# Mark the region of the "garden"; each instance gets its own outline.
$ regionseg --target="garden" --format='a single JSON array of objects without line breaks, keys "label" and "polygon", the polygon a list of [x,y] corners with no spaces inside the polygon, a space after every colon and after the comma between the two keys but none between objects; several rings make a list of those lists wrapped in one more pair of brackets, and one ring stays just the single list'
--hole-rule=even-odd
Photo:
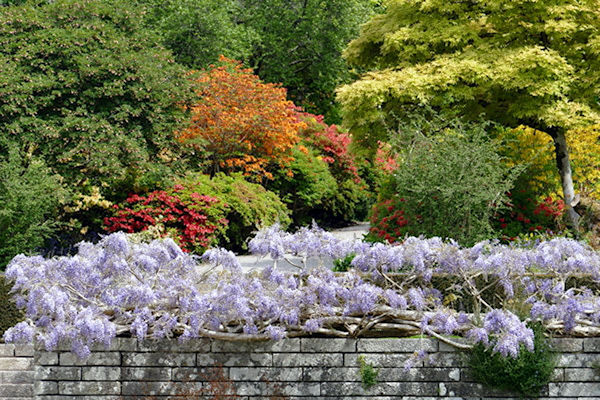
[{"label": "garden", "polygon": [[[421,346],[399,366],[407,371],[430,360],[426,337],[465,353],[475,380],[525,396],[538,396],[552,378],[557,357],[552,338],[600,338],[600,2],[596,0],[520,1],[330,0],[326,2],[261,0],[4,0],[0,6],[0,328],[6,343],[33,343],[50,352],[65,346],[81,360],[88,359],[99,345],[109,348],[120,339],[193,341],[203,339],[241,343],[284,341],[296,338],[420,338]],[[368,221],[371,229],[361,239],[340,239],[329,230]],[[363,389],[377,386],[377,369],[358,356]],[[238,257],[249,253],[269,261],[266,268],[243,269]]]}]

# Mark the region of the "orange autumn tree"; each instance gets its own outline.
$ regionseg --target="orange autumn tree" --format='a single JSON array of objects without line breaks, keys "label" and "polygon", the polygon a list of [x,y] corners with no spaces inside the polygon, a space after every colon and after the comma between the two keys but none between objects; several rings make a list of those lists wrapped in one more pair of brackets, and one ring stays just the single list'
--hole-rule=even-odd
[{"label": "orange autumn tree", "polygon": [[299,140],[298,130],[303,125],[297,121],[292,102],[286,100],[286,90],[274,84],[264,83],[249,69],[244,69],[240,63],[221,56],[219,65],[211,65],[209,69],[199,74],[197,80],[199,101],[191,109],[192,118],[189,127],[177,134],[180,140],[200,148],[209,155],[211,174],[221,171],[228,172],[243,171],[246,176],[273,178],[266,170],[267,166],[274,163],[284,166],[291,161],[290,151]]}]

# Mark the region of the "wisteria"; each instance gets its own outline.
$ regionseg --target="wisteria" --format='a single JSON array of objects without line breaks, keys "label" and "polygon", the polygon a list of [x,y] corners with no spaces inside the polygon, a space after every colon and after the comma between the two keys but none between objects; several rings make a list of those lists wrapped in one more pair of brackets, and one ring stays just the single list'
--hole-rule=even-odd
[{"label": "wisteria", "polygon": [[[600,280],[600,255],[580,242],[560,238],[527,246],[503,245],[492,242],[482,242],[465,249],[451,241],[410,237],[395,245],[339,239],[315,226],[304,228],[292,234],[273,226],[259,232],[248,246],[255,254],[274,259],[269,267],[244,273],[234,254],[224,249],[210,249],[200,258],[184,252],[169,238],[142,243],[123,233],[110,234],[96,244],[82,242],[75,256],[52,258],[17,256],[9,264],[5,276],[14,282],[14,300],[26,312],[26,320],[7,331],[3,338],[8,342],[41,342],[49,351],[61,343],[69,343],[76,354],[85,359],[94,343],[108,345],[117,335],[130,335],[139,339],[176,337],[180,340],[202,337],[230,340],[262,340],[309,335],[344,337],[428,335],[465,350],[479,342],[507,357],[515,357],[522,347],[532,349],[534,333],[526,326],[529,321],[541,321],[549,332],[585,336],[600,335],[600,299],[596,285]],[[326,266],[328,260],[353,256],[352,270],[337,274]],[[278,268],[276,261],[297,256],[301,261],[293,273]],[[324,260],[321,266],[309,268],[307,261],[310,257]]]}]

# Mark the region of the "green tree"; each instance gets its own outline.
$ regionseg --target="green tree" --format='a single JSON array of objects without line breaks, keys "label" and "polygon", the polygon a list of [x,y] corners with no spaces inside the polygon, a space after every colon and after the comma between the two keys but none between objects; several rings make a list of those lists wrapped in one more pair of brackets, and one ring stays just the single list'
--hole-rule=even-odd
[{"label": "green tree", "polygon": [[191,81],[185,76],[186,71],[172,60],[172,55],[157,43],[158,39],[144,28],[138,10],[127,2],[112,0],[58,0],[40,6],[31,1],[21,6],[5,7],[0,12],[0,132],[0,154],[12,145],[23,153],[43,158],[48,166],[74,185],[86,181],[107,187],[126,181],[157,164],[171,165],[177,157],[172,133],[185,116],[184,106],[193,94]]},{"label": "green tree", "polygon": [[526,125],[550,135],[554,141],[557,166],[561,177],[563,193],[571,224],[577,228],[578,215],[572,207],[576,203],[569,157],[565,136],[567,130],[596,122],[600,119],[600,76],[597,72],[600,66],[600,0],[567,0],[545,1],[517,0],[471,0],[467,1],[429,0],[392,0],[386,3],[386,13],[375,16],[363,26],[360,37],[351,42],[344,55],[351,64],[372,70],[355,82],[339,88],[338,99],[342,105],[346,123],[364,146],[372,147],[417,105],[425,104],[444,112],[457,114],[470,119],[485,118],[507,126]]}]

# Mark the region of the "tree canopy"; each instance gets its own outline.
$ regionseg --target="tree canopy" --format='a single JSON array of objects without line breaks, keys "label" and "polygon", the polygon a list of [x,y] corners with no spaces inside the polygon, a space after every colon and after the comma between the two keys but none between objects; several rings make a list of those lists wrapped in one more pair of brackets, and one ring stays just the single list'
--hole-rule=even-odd
[{"label": "tree canopy", "polygon": [[362,29],[360,37],[352,42],[344,53],[350,64],[371,70],[355,82],[339,88],[338,99],[342,105],[346,123],[364,146],[372,148],[394,128],[397,121],[416,105],[427,105],[446,112],[472,119],[485,118],[509,126],[526,125],[551,135],[555,143],[557,159],[567,203],[573,203],[573,196],[570,166],[564,131],[597,122],[600,118],[600,76],[597,72],[600,66],[600,0],[531,1],[527,0],[480,0],[458,1],[436,0],[390,0],[384,14],[374,16]]}]

